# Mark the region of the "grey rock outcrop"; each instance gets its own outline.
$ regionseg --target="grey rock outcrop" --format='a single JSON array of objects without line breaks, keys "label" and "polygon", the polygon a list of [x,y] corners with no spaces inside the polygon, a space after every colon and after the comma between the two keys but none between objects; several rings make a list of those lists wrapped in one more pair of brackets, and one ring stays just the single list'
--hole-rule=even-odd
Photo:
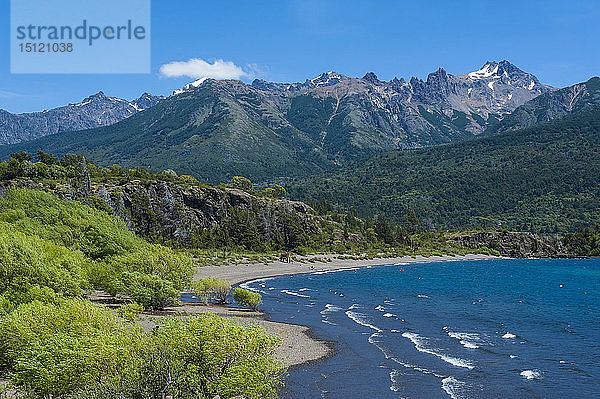
[{"label": "grey rock outcrop", "polygon": [[255,227],[261,241],[268,242],[276,241],[285,234],[291,217],[299,228],[306,234],[316,234],[320,232],[319,219],[308,205],[301,202],[282,200],[276,200],[254,196],[241,190],[206,187],[187,186],[163,181],[149,181],[132,181],[121,185],[101,184],[93,186],[91,195],[104,199],[107,205],[139,235],[152,238],[173,241],[185,246],[193,245],[194,241],[203,230],[208,230],[231,223],[233,218],[243,217],[246,222]]},{"label": "grey rock outcrop", "polygon": [[499,251],[501,255],[516,258],[528,258],[532,257],[549,258],[566,256],[562,252],[557,242],[543,238],[535,234],[528,232],[486,232],[462,233],[449,237],[447,240],[461,246],[469,248],[480,248],[485,247]]}]

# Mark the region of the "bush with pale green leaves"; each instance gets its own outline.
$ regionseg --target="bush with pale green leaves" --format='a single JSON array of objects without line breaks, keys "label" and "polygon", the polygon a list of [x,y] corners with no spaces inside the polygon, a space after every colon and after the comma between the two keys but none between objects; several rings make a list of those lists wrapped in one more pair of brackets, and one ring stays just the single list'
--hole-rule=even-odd
[{"label": "bush with pale green leaves", "polygon": [[234,289],[233,294],[234,299],[239,305],[247,307],[257,312],[259,306],[262,302],[262,297],[260,294],[243,288],[238,287]]},{"label": "bush with pale green leaves", "polygon": [[113,295],[120,294],[130,296],[147,308],[156,309],[176,303],[181,291],[189,282],[193,274],[193,261],[190,255],[156,244],[151,244],[128,230],[123,221],[113,216],[75,201],[62,200],[50,194],[38,190],[22,189],[10,189],[5,198],[0,197],[0,248],[0,257],[4,260],[0,266],[0,310],[35,299],[54,301],[56,296],[79,296],[86,289],[102,289]]},{"label": "bush with pale green leaves", "polygon": [[139,319],[139,315],[145,310],[143,305],[136,302],[130,302],[120,306],[116,311],[119,316],[125,320],[132,322]]},{"label": "bush with pale green leaves", "polygon": [[203,302],[206,303],[213,301],[220,304],[223,304],[227,302],[227,297],[231,292],[231,285],[228,281],[217,278],[198,279],[189,284],[195,296]]},{"label": "bush with pale green leaves", "polygon": [[45,302],[55,302],[59,296],[82,296],[85,289],[91,287],[85,278],[90,265],[89,260],[79,251],[73,251],[33,235],[26,235],[14,229],[10,223],[0,222],[0,306],[7,310],[12,308],[22,303],[38,300]]},{"label": "bush with pale green leaves", "polygon": [[273,357],[280,340],[269,335],[258,325],[243,327],[233,321],[211,314],[162,320],[153,333],[145,332],[135,324],[125,321],[110,310],[82,299],[67,299],[55,304],[47,304],[37,301],[22,305],[0,320],[0,376],[14,386],[21,396],[42,398],[59,397],[79,399],[158,398],[169,395],[176,399],[193,399],[242,396],[246,398],[275,398],[282,385],[283,366]]},{"label": "bush with pale green leaves", "polygon": [[85,299],[68,299],[57,304],[43,303],[36,301],[22,305],[0,320],[0,368],[2,377],[7,379],[25,393],[33,394],[37,397],[63,397],[91,385],[96,381],[111,378],[118,373],[139,367],[136,363],[140,361],[140,356],[145,350],[146,345],[143,331],[133,325],[124,324],[108,309],[94,305]]}]

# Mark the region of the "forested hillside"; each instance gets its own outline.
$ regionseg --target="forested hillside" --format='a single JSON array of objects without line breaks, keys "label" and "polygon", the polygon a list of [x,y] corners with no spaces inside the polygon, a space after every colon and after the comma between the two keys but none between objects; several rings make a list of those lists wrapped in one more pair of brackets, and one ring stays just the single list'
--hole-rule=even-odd
[{"label": "forested hillside", "polygon": [[425,149],[390,152],[332,175],[292,180],[286,183],[292,197],[315,203],[324,198],[344,209],[355,209],[360,215],[367,216],[383,213],[392,220],[402,220],[412,207],[426,229],[501,228],[547,233],[564,233],[593,225],[600,217],[600,108],[595,106],[563,118],[518,131],[509,131],[460,143]]}]

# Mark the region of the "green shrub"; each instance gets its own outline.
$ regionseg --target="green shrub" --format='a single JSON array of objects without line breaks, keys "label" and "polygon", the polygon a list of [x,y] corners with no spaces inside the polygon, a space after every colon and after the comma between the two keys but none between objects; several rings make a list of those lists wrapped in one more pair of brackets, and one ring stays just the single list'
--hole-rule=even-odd
[{"label": "green shrub", "polygon": [[235,188],[249,192],[252,192],[253,189],[253,185],[251,181],[247,178],[242,176],[234,176],[231,180],[231,185],[234,189]]},{"label": "green shrub", "polygon": [[[157,244],[151,244],[131,232],[120,219],[106,213],[74,201],[61,200],[50,194],[34,190],[9,190],[6,198],[0,198],[0,231],[10,232],[0,248],[0,252],[7,261],[0,266],[0,296],[4,295],[3,307],[36,299],[54,301],[53,293],[67,296],[80,295],[85,287],[103,289],[112,294],[127,294],[139,299],[146,307],[154,309],[165,304],[173,304],[193,274],[193,261],[191,256]],[[27,295],[30,285],[33,290]],[[23,262],[28,267],[20,267]]]},{"label": "green shrub", "polygon": [[489,247],[480,247],[477,251],[481,254],[493,256],[500,256],[500,252],[496,250],[488,248]]},{"label": "green shrub", "polygon": [[79,250],[93,259],[100,259],[114,255],[127,253],[146,242],[129,231],[122,220],[95,209],[74,201],[61,200],[50,194],[38,190],[22,189],[13,189],[8,191],[6,198],[0,198],[0,221],[6,221],[11,223],[15,229],[29,235],[36,235],[42,238],[75,250]]},{"label": "green shrub", "polygon": [[231,291],[231,285],[228,281],[216,278],[207,278],[194,281],[190,284],[194,294],[203,302],[206,303],[212,300],[220,304],[226,303],[226,300]]},{"label": "green shrub", "polygon": [[129,272],[136,271],[142,273],[154,275],[171,282],[175,288],[180,290],[184,288],[192,277],[194,268],[192,259],[188,254],[178,253],[171,249],[157,244],[150,244],[142,240],[140,247],[130,252],[126,253],[110,258],[109,263],[109,268],[114,271]]},{"label": "green shrub", "polygon": [[136,302],[140,304],[146,309],[159,310],[177,304],[180,296],[180,291],[174,288],[172,282],[161,278],[155,275],[145,274],[138,272],[125,272],[123,277],[125,281],[125,291]]},{"label": "green shrub", "polygon": [[198,180],[192,176],[188,175],[180,175],[178,179],[180,183],[191,185],[198,185],[200,184]]},{"label": "green shrub", "polygon": [[10,307],[35,300],[46,302],[55,302],[59,296],[81,296],[88,285],[85,277],[89,262],[80,251],[71,251],[64,247],[52,243],[35,236],[28,236],[14,230],[10,224],[0,222],[0,296],[3,300],[4,306]]},{"label": "green shrub", "polygon": [[282,365],[274,359],[274,352],[280,341],[266,334],[263,328],[257,325],[243,327],[233,321],[211,314],[194,317],[165,319],[153,333],[146,333],[134,324],[123,321],[114,312],[81,299],[68,299],[56,304],[44,304],[37,301],[22,305],[0,320],[0,369],[8,382],[14,385],[23,397],[55,397],[83,399],[160,398],[168,394],[177,399],[206,399],[219,395],[226,398],[240,395],[247,398],[277,398],[276,392],[282,387]]},{"label": "green shrub", "polygon": [[233,294],[234,299],[239,305],[247,307],[257,312],[259,306],[262,302],[262,298],[260,294],[252,291],[238,287],[234,289]]},{"label": "green shrub", "polygon": [[62,397],[102,379],[108,379],[134,366],[136,361],[147,345],[140,329],[130,324],[126,325],[119,321],[111,311],[82,299],[69,299],[56,304],[44,304],[38,301],[22,305],[0,321],[0,369],[9,370],[7,376],[11,382],[26,392],[32,393],[39,397]]},{"label": "green shrub", "polygon": [[256,324],[244,328],[233,321],[209,313],[194,317],[189,317],[182,319],[165,319],[164,323],[157,332],[158,347],[169,348],[172,352],[175,359],[185,365],[189,376],[187,381],[190,385],[199,387],[204,397],[211,398],[217,395],[226,398],[241,396],[248,398],[277,398],[277,391],[282,385],[280,377],[283,371],[281,364],[274,359],[274,351],[280,342],[277,338],[265,334],[265,329]]},{"label": "green shrub", "polygon": [[138,319],[138,315],[144,311],[144,307],[142,305],[135,302],[131,302],[120,306],[117,310],[117,314],[124,319],[128,321],[132,322]]},{"label": "green shrub", "polygon": [[88,198],[88,199],[90,206],[94,207],[94,208],[105,212],[109,214],[113,214],[113,210],[112,209],[103,198],[96,196],[92,196]]}]

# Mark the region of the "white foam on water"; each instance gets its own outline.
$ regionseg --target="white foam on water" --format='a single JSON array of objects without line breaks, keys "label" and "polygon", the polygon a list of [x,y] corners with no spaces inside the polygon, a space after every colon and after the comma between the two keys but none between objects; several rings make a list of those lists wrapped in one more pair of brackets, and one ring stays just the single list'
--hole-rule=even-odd
[{"label": "white foam on water", "polygon": [[471,349],[475,349],[479,348],[479,346],[468,341],[461,340],[460,343],[466,348]]},{"label": "white foam on water", "polygon": [[394,333],[402,333],[402,331],[400,330],[392,329],[391,332]]},{"label": "white foam on water", "polygon": [[385,347],[379,344],[381,343],[376,339],[381,337],[381,332],[375,332],[369,336],[368,341],[371,344],[375,346],[382,351],[386,359],[390,359],[392,357],[392,353]]},{"label": "white foam on water", "polygon": [[326,319],[322,319],[322,321],[321,319],[322,323],[328,324],[332,325],[337,326],[337,324],[330,321]]},{"label": "white foam on water", "polygon": [[418,297],[421,298],[431,298],[427,295],[423,294],[418,294]]},{"label": "white foam on water", "polygon": [[379,306],[375,307],[375,309],[381,311],[379,312],[384,312],[385,310],[385,308],[381,305],[377,305]]},{"label": "white foam on water", "polygon": [[326,304],[325,307],[325,309],[320,312],[321,315],[325,315],[333,313],[339,311],[343,310],[342,308],[332,304]]},{"label": "white foam on water", "polygon": [[244,283],[240,284],[240,287],[245,289],[252,290],[248,285],[252,283],[263,283],[267,281],[272,280],[275,278],[273,277],[266,277],[268,278],[264,278],[248,281]]},{"label": "white foam on water", "polygon": [[321,271],[317,271],[310,274],[317,275],[333,273],[341,272],[346,271],[355,271],[360,269],[358,268],[346,268],[342,269],[331,270]]},{"label": "white foam on water", "polygon": [[541,378],[542,373],[538,370],[525,370],[521,372],[520,375],[529,380],[533,379],[537,379]]},{"label": "white foam on water", "polygon": [[423,374],[432,375],[438,378],[445,378],[445,376],[436,373],[430,370],[414,365],[403,362],[398,359],[394,357],[389,358],[392,360],[403,367],[417,371]]},{"label": "white foam on water", "polygon": [[404,337],[410,339],[413,344],[418,351],[436,356],[448,363],[454,366],[466,368],[473,369],[474,367],[469,361],[462,359],[449,356],[435,351],[424,346],[427,340],[427,338],[422,337],[417,334],[408,332],[405,332],[401,335]]},{"label": "white foam on water", "polygon": [[306,291],[312,291],[312,289],[308,288],[302,288],[298,290],[301,292]]},{"label": "white foam on water", "polygon": [[516,335],[515,335],[511,333],[507,332],[501,337],[504,339],[511,339],[516,338]]},{"label": "white foam on water", "polygon": [[355,309],[360,307],[360,305],[358,304],[353,304],[347,309],[350,310]]},{"label": "white foam on water", "polygon": [[481,337],[478,333],[459,332],[455,332],[451,331],[446,326],[442,328],[447,332],[447,335],[458,340],[459,340],[460,344],[469,349],[475,349],[479,348],[479,344],[481,343]]},{"label": "white foam on water", "polygon": [[360,313],[354,312],[349,310],[345,312],[346,315],[357,324],[370,328],[378,332],[379,332],[383,331],[381,329],[369,323],[369,322],[366,315]]},{"label": "white foam on water", "polygon": [[[267,281],[272,280],[275,278],[273,277],[268,277],[266,278],[257,279],[249,281],[248,281],[239,285],[242,288],[255,292],[262,292],[258,290],[250,287],[249,288],[249,284],[258,283],[259,283],[260,286],[264,288],[265,286],[263,283]],[[268,288],[271,289],[273,288]]]},{"label": "white foam on water", "polygon": [[398,380],[397,382],[397,377],[402,374],[399,371],[394,369],[389,374],[390,379],[392,384],[389,389],[394,392],[399,392],[400,388],[400,385]]},{"label": "white foam on water", "polygon": [[294,296],[306,298],[310,298],[310,296],[297,293],[293,291],[286,290],[282,290],[279,292]]},{"label": "white foam on water", "polygon": [[385,317],[389,318],[392,317],[396,317],[396,315],[390,313],[386,313],[382,316]]},{"label": "white foam on water", "polygon": [[466,384],[462,382],[451,376],[442,379],[442,389],[449,395],[451,399],[459,399],[464,398],[464,388]]}]

